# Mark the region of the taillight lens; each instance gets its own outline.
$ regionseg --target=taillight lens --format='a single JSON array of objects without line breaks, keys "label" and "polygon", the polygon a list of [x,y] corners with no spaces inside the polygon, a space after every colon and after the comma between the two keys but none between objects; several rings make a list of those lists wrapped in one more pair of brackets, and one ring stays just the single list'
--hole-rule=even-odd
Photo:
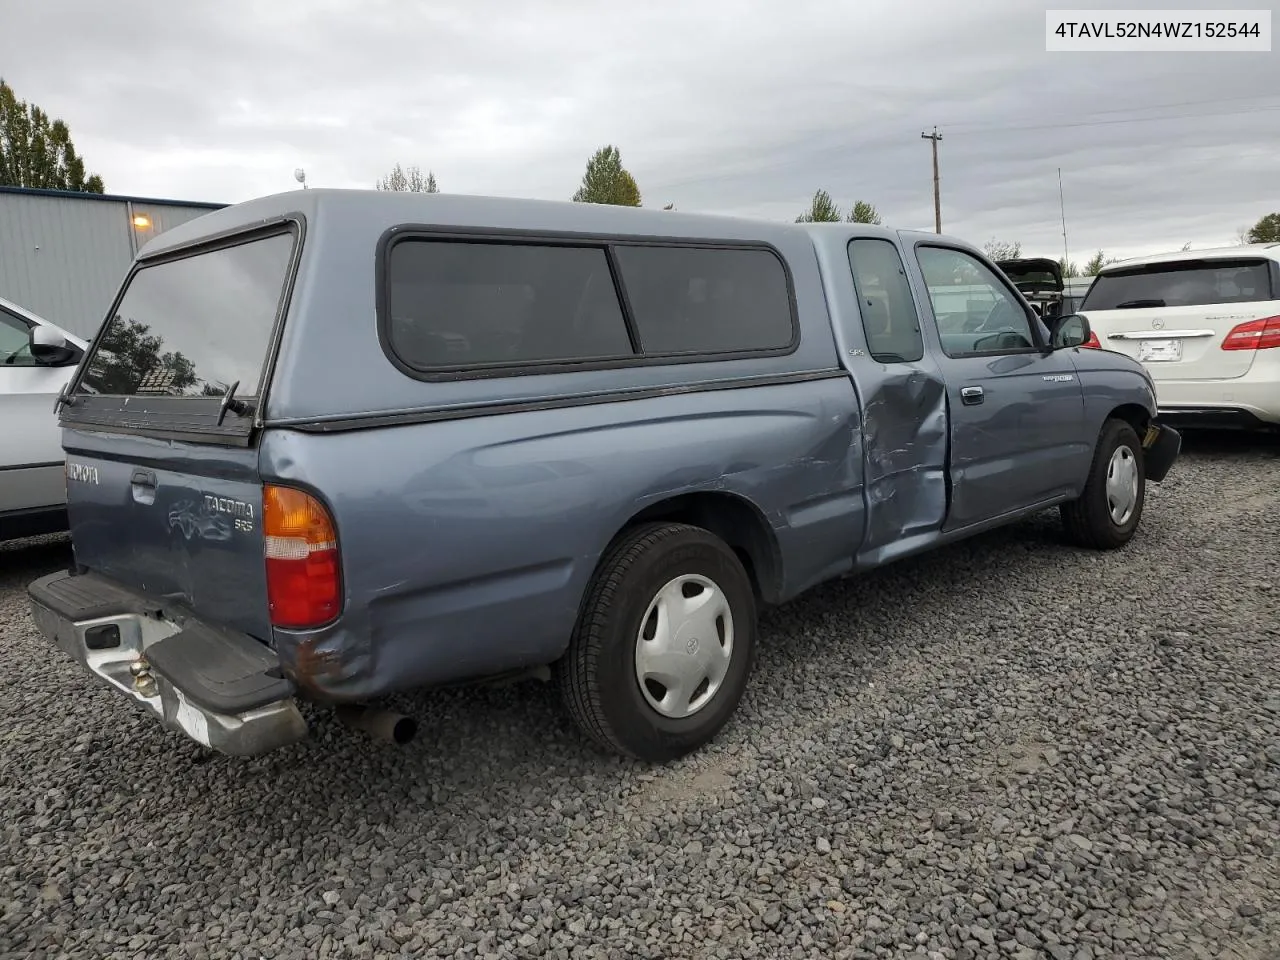
[{"label": "taillight lens", "polygon": [[1280,347],[1280,315],[1250,321],[1237,325],[1226,335],[1221,346],[1222,350],[1251,350],[1275,348]]},{"label": "taillight lens", "polygon": [[267,589],[271,624],[284,628],[312,628],[332,621],[340,613],[342,596],[338,545],[335,527],[327,510],[317,499],[302,491],[282,486],[266,485],[263,492],[263,523]]},{"label": "taillight lens", "polygon": [[1081,346],[1082,348],[1101,349],[1101,345],[1096,333],[1091,330],[1089,337]]}]

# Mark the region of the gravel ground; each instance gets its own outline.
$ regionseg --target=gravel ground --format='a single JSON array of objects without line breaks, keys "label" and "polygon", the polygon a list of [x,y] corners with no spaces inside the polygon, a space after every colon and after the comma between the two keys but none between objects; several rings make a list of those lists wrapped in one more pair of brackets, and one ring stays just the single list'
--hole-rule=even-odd
[{"label": "gravel ground", "polygon": [[157,726],[48,649],[28,621],[24,584],[67,561],[65,541],[0,549],[0,642],[9,658],[0,678],[0,957],[642,957],[1221,958],[1280,959],[1280,445],[1221,441],[1191,445],[1168,483],[1150,489],[1144,528],[1125,552],[1102,556],[1063,547],[1053,515],[816,592],[765,616],[761,665],[737,719],[709,750],[674,767],[649,769],[592,752],[576,735],[547,686],[437,692],[410,700],[423,733],[405,749],[375,744],[321,716],[311,742],[250,762],[211,756]]}]

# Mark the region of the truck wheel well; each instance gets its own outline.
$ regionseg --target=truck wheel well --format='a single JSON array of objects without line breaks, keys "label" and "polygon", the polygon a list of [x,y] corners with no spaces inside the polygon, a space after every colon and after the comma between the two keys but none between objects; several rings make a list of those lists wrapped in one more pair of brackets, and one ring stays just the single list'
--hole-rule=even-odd
[{"label": "truck wheel well", "polygon": [[1150,413],[1144,408],[1137,404],[1124,404],[1111,411],[1109,418],[1119,419],[1131,424],[1141,440],[1152,419]]},{"label": "truck wheel well", "polygon": [[774,532],[764,516],[754,504],[731,493],[699,492],[676,496],[654,503],[632,516],[625,525],[624,530],[639,524],[660,521],[687,523],[710,531],[731,547],[745,566],[758,599],[766,603],[775,603],[781,592],[780,578],[782,567],[780,553]]}]

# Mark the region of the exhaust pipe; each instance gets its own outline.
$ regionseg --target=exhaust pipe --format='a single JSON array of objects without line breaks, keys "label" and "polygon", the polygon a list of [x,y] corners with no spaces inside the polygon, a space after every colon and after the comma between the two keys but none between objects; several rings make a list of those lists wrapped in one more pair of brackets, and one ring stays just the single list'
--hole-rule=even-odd
[{"label": "exhaust pipe", "polygon": [[362,731],[378,739],[398,745],[404,745],[411,741],[417,732],[417,722],[413,718],[396,712],[374,707],[342,705],[337,708],[338,719],[352,729]]}]

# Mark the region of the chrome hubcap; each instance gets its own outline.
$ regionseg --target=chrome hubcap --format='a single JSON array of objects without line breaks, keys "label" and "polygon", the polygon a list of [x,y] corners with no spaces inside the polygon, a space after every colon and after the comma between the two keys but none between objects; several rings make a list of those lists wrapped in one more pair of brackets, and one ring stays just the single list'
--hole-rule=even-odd
[{"label": "chrome hubcap", "polygon": [[1107,504],[1112,521],[1117,525],[1123,525],[1130,519],[1137,505],[1139,488],[1138,468],[1134,453],[1128,446],[1121,446],[1114,451],[1109,462],[1106,483]]},{"label": "chrome hubcap", "polygon": [[635,663],[637,681],[647,702],[659,714],[672,719],[688,717],[705,707],[716,695],[727,673],[733,653],[733,622],[729,603],[720,588],[708,578],[690,574],[674,578],[661,588],[646,610],[636,642]]}]

